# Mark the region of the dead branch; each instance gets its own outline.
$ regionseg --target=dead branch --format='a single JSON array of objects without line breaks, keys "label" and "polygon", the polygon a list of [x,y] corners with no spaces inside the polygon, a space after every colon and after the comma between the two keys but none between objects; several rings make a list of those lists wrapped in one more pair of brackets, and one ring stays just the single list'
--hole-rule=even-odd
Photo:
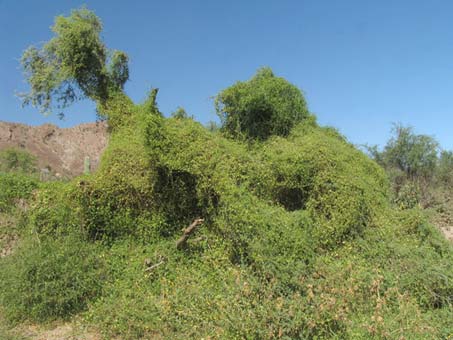
[{"label": "dead branch", "polygon": [[152,275],[153,270],[165,263],[168,260],[163,256],[159,255],[157,259],[158,262],[154,264],[153,264],[151,259],[147,258],[146,260],[145,258],[144,264],[146,268],[145,267],[145,272],[149,272],[148,276]]},{"label": "dead branch", "polygon": [[184,229],[184,234],[180,237],[176,243],[176,247],[178,250],[184,248],[186,245],[187,241],[191,234],[195,232],[195,231],[204,221],[204,219],[200,218],[196,218],[188,228]]},{"label": "dead branch", "polygon": [[157,263],[153,265],[152,265],[145,269],[146,272],[150,272],[161,265],[164,264],[165,261],[161,261]]}]

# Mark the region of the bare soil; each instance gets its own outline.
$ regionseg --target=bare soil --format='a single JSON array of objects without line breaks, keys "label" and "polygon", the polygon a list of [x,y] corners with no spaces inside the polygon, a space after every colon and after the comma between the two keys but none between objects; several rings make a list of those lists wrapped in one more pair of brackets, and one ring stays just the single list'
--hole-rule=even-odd
[{"label": "bare soil", "polygon": [[24,328],[20,330],[19,334],[26,339],[35,340],[100,340],[101,336],[93,331],[86,329],[79,325],[72,323],[63,323],[65,324],[55,325],[49,328],[45,328],[41,326],[31,325]]},{"label": "bare soil", "polygon": [[440,227],[440,229],[447,239],[453,242],[453,226],[443,226],[445,227]]},{"label": "bare soil", "polygon": [[0,313],[0,339],[23,340],[100,340],[103,338],[99,333],[92,329],[88,329],[79,322],[75,321],[63,323],[54,323],[46,325],[22,324],[9,329],[5,326],[5,322]]}]

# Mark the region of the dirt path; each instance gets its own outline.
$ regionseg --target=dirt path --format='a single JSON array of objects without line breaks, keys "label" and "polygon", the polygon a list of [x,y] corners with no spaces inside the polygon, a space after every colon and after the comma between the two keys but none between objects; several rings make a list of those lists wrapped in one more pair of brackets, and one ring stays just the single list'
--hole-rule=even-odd
[{"label": "dirt path", "polygon": [[59,325],[49,328],[44,328],[41,326],[36,326],[34,325],[26,327],[19,332],[25,339],[36,340],[100,340],[101,336],[80,326],[68,323],[63,324]]},{"label": "dirt path", "polygon": [[45,326],[25,324],[20,325],[12,329],[8,329],[2,320],[0,327],[0,339],[23,340],[102,340],[101,336],[95,332],[87,329],[77,323],[73,323],[53,324]]}]

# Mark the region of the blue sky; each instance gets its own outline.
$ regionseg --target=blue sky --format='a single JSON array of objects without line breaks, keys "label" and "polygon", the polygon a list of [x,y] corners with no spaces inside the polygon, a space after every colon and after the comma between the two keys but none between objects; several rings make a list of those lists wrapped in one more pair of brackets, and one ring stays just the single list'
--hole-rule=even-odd
[{"label": "blue sky", "polygon": [[34,125],[49,122],[62,126],[68,126],[95,120],[94,104],[86,100],[68,109],[65,120],[61,121],[54,116],[44,117],[34,108],[22,108],[14,93],[27,90],[17,61],[27,46],[48,40],[51,36],[50,28],[56,15],[69,13],[71,9],[85,4],[101,18],[104,24],[103,37],[110,48],[121,49],[129,54],[131,75],[125,91],[137,102],[142,101],[151,86],[159,88],[158,105],[167,116],[180,105],[202,122],[216,119],[211,97],[236,81],[249,79],[260,66],[270,66],[277,75],[284,77],[304,91],[310,110],[316,114],[321,124],[335,126],[354,143],[383,144],[388,139],[392,121],[414,126],[416,132],[434,136],[445,149],[453,149],[453,1],[326,0],[296,1],[277,0],[245,1],[235,0],[125,1],[0,0],[0,120],[22,122]]}]

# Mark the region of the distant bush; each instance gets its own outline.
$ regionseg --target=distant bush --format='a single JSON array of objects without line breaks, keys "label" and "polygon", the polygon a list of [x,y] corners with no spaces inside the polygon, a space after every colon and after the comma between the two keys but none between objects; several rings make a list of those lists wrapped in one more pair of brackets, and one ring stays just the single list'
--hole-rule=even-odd
[{"label": "distant bush", "polygon": [[8,148],[0,151],[0,171],[7,172],[18,172],[28,174],[32,174],[38,172],[37,165],[37,161],[36,157],[32,155],[28,152],[24,150],[13,148]]},{"label": "distant bush", "polygon": [[447,185],[453,186],[453,151],[449,151],[443,150],[440,154],[438,163],[437,172],[437,178],[440,183]]},{"label": "distant bush", "polygon": [[401,210],[407,209],[411,209],[416,207],[420,203],[421,199],[420,187],[415,183],[411,182],[407,182],[400,187],[397,193],[395,193],[394,202]]},{"label": "distant bush", "polygon": [[381,152],[377,146],[368,147],[368,151],[371,157],[384,168],[391,182],[393,191],[393,200],[400,209],[409,209],[414,207],[418,204],[425,208],[441,205],[453,194],[450,189],[453,178],[453,152],[440,149],[438,142],[432,137],[415,133],[412,127],[405,127],[399,124],[395,124],[392,130],[392,136]]},{"label": "distant bush", "polygon": [[33,191],[39,187],[39,184],[36,178],[27,175],[15,173],[4,173],[0,172],[0,212],[7,212],[12,210],[17,202],[21,199],[29,199]]},{"label": "distant bush", "polygon": [[397,194],[406,181],[416,182],[419,184],[426,183],[433,180],[438,163],[438,158],[439,146],[437,141],[432,137],[424,135],[415,134],[412,127],[406,127],[400,124],[395,124],[392,130],[392,135],[381,152],[376,146],[368,147],[369,155],[386,170]]},{"label": "distant bush", "polygon": [[216,110],[222,121],[222,130],[228,135],[237,138],[241,137],[259,139],[263,140],[272,135],[287,136],[293,126],[310,116],[305,100],[300,90],[283,78],[276,77],[270,68],[261,68],[253,78],[245,82],[239,82],[220,92],[216,98]]},{"label": "distant bush", "polygon": [[0,262],[0,298],[10,320],[24,320],[45,321],[60,318],[66,318],[86,308],[88,302],[96,298],[101,293],[103,282],[106,277],[103,268],[103,261],[99,256],[97,245],[86,243],[76,237],[68,237],[61,239],[30,240],[24,243],[11,255]]},{"label": "distant bush", "polygon": [[384,149],[382,157],[385,165],[396,167],[408,175],[411,179],[418,177],[423,178],[427,178],[433,175],[436,167],[438,150],[439,145],[432,137],[424,135],[416,135],[411,127],[406,127],[396,124],[393,129],[394,136],[390,139]]},{"label": "distant bush", "polygon": [[177,119],[193,119],[193,116],[191,116],[187,113],[185,109],[181,107],[178,107],[172,114],[171,112],[171,117]]}]

